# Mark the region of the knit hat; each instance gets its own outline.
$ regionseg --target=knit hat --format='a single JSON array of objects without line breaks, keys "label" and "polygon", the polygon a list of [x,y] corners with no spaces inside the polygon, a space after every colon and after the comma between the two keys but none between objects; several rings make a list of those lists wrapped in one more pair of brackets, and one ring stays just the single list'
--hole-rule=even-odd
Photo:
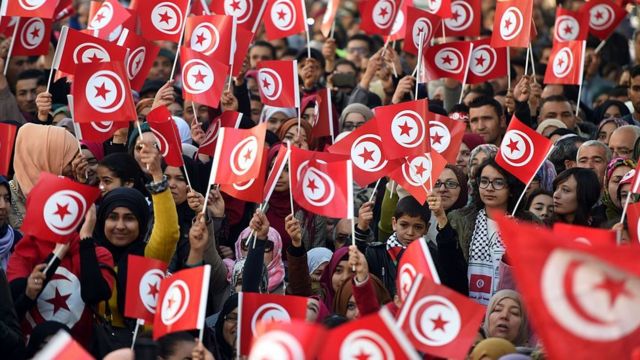
[{"label": "knit hat", "polygon": [[370,108],[365,105],[358,103],[352,103],[344,108],[340,116],[339,121],[339,128],[342,129],[344,121],[347,116],[352,113],[358,113],[364,116],[366,121],[370,120],[374,116],[373,112]]}]

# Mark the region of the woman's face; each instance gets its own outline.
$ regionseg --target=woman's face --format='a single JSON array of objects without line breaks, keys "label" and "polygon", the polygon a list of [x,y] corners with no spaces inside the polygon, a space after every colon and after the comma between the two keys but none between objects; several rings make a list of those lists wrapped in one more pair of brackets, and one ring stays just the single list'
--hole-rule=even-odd
[{"label": "woman's face", "polygon": [[461,185],[458,180],[454,173],[452,169],[445,168],[440,175],[435,185],[435,192],[441,197],[442,203],[444,210],[449,210],[454,204],[458,199],[461,189]]},{"label": "woman's face", "polygon": [[332,276],[332,285],[334,292],[337,292],[344,282],[348,280],[351,276],[351,272],[349,268],[347,260],[343,260],[338,263]]},{"label": "woman's face", "polygon": [[505,339],[512,342],[515,341],[519,334],[519,331],[522,320],[522,316],[521,309],[517,302],[510,298],[504,298],[498,302],[489,316],[489,337],[497,337]]},{"label": "woman's face", "polygon": [[296,125],[289,128],[285,134],[284,139],[282,140],[287,141],[294,142],[294,139],[298,138],[298,131],[300,135],[299,139],[302,144],[307,143],[307,138],[306,131],[303,130],[305,129],[300,128]]},{"label": "woman's face", "polygon": [[307,303],[307,309],[306,320],[311,323],[316,322],[319,314],[320,305],[318,300],[314,298],[308,298]]},{"label": "woman's face", "polygon": [[468,167],[470,156],[470,150],[468,146],[464,143],[461,143],[461,144],[456,160],[456,166],[466,174],[464,175],[468,175]]},{"label": "woman's face", "polygon": [[[620,199],[626,199],[628,195],[631,188],[631,184],[628,183],[623,185],[620,188]],[[632,202],[631,200],[630,202]]]},{"label": "woman's face", "polygon": [[[280,175],[280,176],[277,181],[275,186],[274,191],[279,192],[284,192],[289,190],[289,176],[288,165],[285,165],[283,170]],[[273,167],[273,163],[272,161],[271,167]]]},{"label": "woman's face", "polygon": [[[274,243],[268,239],[265,244],[265,248],[264,252],[263,259],[265,266],[269,265],[273,259],[274,255]],[[249,246],[253,246],[251,241],[248,245],[246,239],[241,239],[241,252],[244,258],[246,258],[249,250]]]},{"label": "woman's face", "polygon": [[347,304],[347,308],[345,316],[348,320],[353,320],[358,318],[360,314],[358,309],[353,295],[351,295],[349,299]]},{"label": "woman's face", "polygon": [[318,266],[316,270],[312,271],[314,272],[310,274],[311,280],[316,282],[320,280],[321,276],[329,262],[324,262]]},{"label": "woman's face", "polygon": [[314,106],[308,106],[301,115],[302,120],[304,120],[308,122],[309,124],[313,126],[314,120],[314,114],[315,110]]},{"label": "woman's face", "polygon": [[96,170],[98,181],[99,179],[99,188],[103,196],[112,190],[123,186],[132,187],[132,184],[128,183],[123,185],[122,180],[117,176],[115,172],[111,171],[108,167],[99,165]]},{"label": "woman's face", "polygon": [[89,184],[94,185],[98,183],[96,172],[98,164],[98,162],[92,152],[87,149],[82,149],[82,153],[83,157],[87,160],[88,165],[87,169],[88,181]]},{"label": "woman's face", "polygon": [[625,166],[619,166],[613,171],[611,176],[607,185],[607,189],[610,197],[612,201],[617,207],[621,206],[620,200],[617,196],[617,190],[620,182],[623,177],[628,171],[633,170],[629,167]]},{"label": "woman's face", "polygon": [[136,145],[134,151],[134,157],[138,164],[141,170],[146,174],[148,174],[148,169],[147,171],[146,165],[141,162],[141,157],[140,156],[143,145],[141,144],[143,140],[146,142],[155,142],[156,139],[152,132],[145,132],[136,139]]},{"label": "woman's face", "polygon": [[480,176],[479,189],[480,199],[486,208],[495,209],[500,209],[504,210],[508,207],[509,191],[505,177],[492,166],[488,165],[483,168]]},{"label": "woman's face", "polygon": [[467,174],[471,177],[474,177],[477,167],[489,157],[484,151],[478,151],[474,156],[474,157],[470,159],[471,166],[470,170],[470,174]]},{"label": "woman's face", "polygon": [[107,216],[104,227],[105,236],[109,242],[115,246],[122,247],[130,244],[138,238],[140,230],[138,220],[131,210],[125,207],[117,207]]},{"label": "woman's face", "polygon": [[359,113],[354,112],[347,114],[347,115],[344,120],[343,125],[342,131],[352,131],[361,126],[366,122],[365,116]]},{"label": "woman's face", "polygon": [[191,359],[192,351],[196,345],[195,341],[179,341],[174,344],[172,349],[172,353],[170,356],[166,354],[161,359],[170,360],[180,360]]},{"label": "woman's face", "polygon": [[618,106],[616,105],[611,105],[605,110],[604,114],[603,119],[616,118],[621,118],[622,114]]},{"label": "woman's face", "polygon": [[606,145],[608,145],[609,139],[612,133],[617,127],[616,123],[611,122],[606,124],[602,127],[598,133],[598,140]]},{"label": "woman's face", "polygon": [[277,113],[272,114],[272,116],[267,119],[267,129],[273,132],[273,133],[277,133],[278,129],[279,129],[283,122],[287,120],[287,118],[284,113],[279,112],[275,112]]},{"label": "woman's face", "polygon": [[227,344],[232,347],[235,345],[237,328],[238,316],[238,312],[237,308],[227,314],[224,319],[223,330],[223,338]]},{"label": "woman's face", "polygon": [[188,186],[186,179],[183,174],[179,167],[168,166],[165,170],[165,174],[167,178],[170,190],[173,198],[176,205],[181,205],[187,200]]},{"label": "woman's face", "polygon": [[553,197],[546,194],[539,194],[534,197],[528,210],[535,215],[540,219],[545,220],[551,218],[553,215]]},{"label": "woman's face", "polygon": [[575,213],[578,207],[577,192],[577,182],[573,175],[571,176],[563,182],[557,185],[553,195],[554,203],[554,213],[561,215],[566,215]]}]

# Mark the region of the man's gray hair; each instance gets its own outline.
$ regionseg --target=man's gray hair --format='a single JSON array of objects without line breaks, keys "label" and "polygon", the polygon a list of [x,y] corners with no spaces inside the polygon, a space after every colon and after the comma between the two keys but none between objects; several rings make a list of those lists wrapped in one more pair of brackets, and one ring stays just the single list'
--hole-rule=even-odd
[{"label": "man's gray hair", "polygon": [[585,142],[579,147],[579,148],[577,152],[576,159],[576,161],[578,161],[580,152],[582,148],[590,147],[594,146],[601,147],[605,152],[607,165],[611,160],[612,156],[612,151],[603,143],[597,140],[589,140]]}]

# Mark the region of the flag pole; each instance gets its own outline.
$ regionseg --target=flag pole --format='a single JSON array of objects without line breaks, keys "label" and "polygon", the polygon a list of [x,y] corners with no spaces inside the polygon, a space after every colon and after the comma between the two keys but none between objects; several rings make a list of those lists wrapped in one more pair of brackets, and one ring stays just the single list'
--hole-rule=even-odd
[{"label": "flag pole", "polygon": [[[169,80],[173,79],[175,73],[176,67],[180,52],[180,49],[182,45],[186,24],[187,17],[185,16],[184,20],[183,21],[180,33],[179,41],[177,45],[177,49],[173,64],[172,69]],[[187,14],[189,14],[191,6],[191,5],[190,1],[187,6],[186,13]]]},{"label": "flag pole", "polygon": [[506,53],[507,57],[507,62],[508,66],[507,70],[508,84],[508,90],[511,90],[511,66],[510,51],[510,47],[508,46],[506,47],[507,51]]},{"label": "flag pole", "polygon": [[595,48],[594,53],[598,54],[607,42],[607,40],[602,40],[599,45]]},{"label": "flag pole", "polygon": [[529,43],[529,47],[530,51],[529,52],[531,63],[531,68],[534,82],[538,82],[536,80],[535,63],[531,43]]},{"label": "flag pole", "polygon": [[14,44],[18,29],[20,21],[20,17],[18,17],[16,21],[16,22],[11,40],[10,45],[5,63],[5,68],[4,66],[3,74],[6,76],[11,56],[12,52],[13,52]]},{"label": "flag pole", "polygon": [[414,100],[418,100],[418,91],[420,74],[420,70],[423,54],[422,56],[423,51],[422,50],[423,48],[424,34],[421,33],[420,38],[418,52],[418,57],[416,67],[416,78],[415,85]]},{"label": "flag pole", "polygon": [[[50,90],[50,86],[52,79],[54,70],[54,66],[55,60],[53,60],[51,66],[51,67],[48,78],[46,91],[48,94]],[[56,46],[56,48],[54,52],[54,56],[53,59],[55,59],[59,56],[59,52],[60,46]]]},{"label": "flag pole", "polygon": [[[525,64],[524,74],[525,76],[529,73],[528,72],[530,57],[530,52],[531,48],[530,43],[527,47],[526,57]],[[532,65],[533,67],[533,64]]]},{"label": "flag pole", "polygon": [[300,137],[301,119],[301,111],[300,107],[297,107],[297,135],[298,139]]},{"label": "flag pole", "polygon": [[332,24],[330,32],[329,38],[333,39],[334,37],[336,23],[336,19],[334,18],[333,24]]},{"label": "flag pole", "polygon": [[[298,0],[300,1],[303,14],[303,16],[305,23],[305,32],[307,47],[307,58],[311,58],[310,35],[309,28],[310,23],[308,22],[312,19],[307,18],[307,14],[306,9],[305,0]],[[335,25],[335,20],[334,23]]]},{"label": "flag pole", "polygon": [[442,38],[444,44],[446,41],[445,24],[444,19],[441,20],[442,34]]},{"label": "flag pole", "polygon": [[[623,224],[624,221],[626,216],[628,206],[630,202],[631,194],[633,193],[633,189],[632,189],[628,192],[625,203],[623,207],[623,211],[619,222],[621,224]],[[637,174],[636,175],[637,177]]]},{"label": "flag pole", "polygon": [[458,103],[462,103],[463,98],[464,94],[464,90],[465,88],[469,70],[470,69],[471,57],[473,50],[473,43],[471,43],[471,44],[468,61],[467,60],[467,65],[464,73],[462,85],[461,90],[461,92]]},{"label": "flag pole", "polygon": [[197,124],[199,122],[197,117],[197,113],[195,105],[195,103],[192,99],[191,107],[192,105],[192,110],[194,115],[194,119]]},{"label": "flag pole", "polygon": [[144,325],[144,320],[142,319],[137,319],[136,324],[134,330],[131,347],[131,350],[134,350],[135,344],[137,337],[140,325]]},{"label": "flag pole", "polygon": [[511,216],[515,216],[516,213],[518,208],[526,193],[526,191],[532,182],[535,177],[535,176],[540,169],[544,164],[544,163],[555,147],[556,146],[552,145],[549,150],[544,159],[537,168],[535,173],[534,174],[529,180],[526,185],[519,197],[513,210]]},{"label": "flag pole", "polygon": [[576,118],[578,116],[580,107],[582,90],[583,86],[582,87],[584,75],[583,76],[584,69],[585,57],[586,39],[581,42],[583,43],[582,50],[582,59],[580,67],[580,78],[578,94],[576,104],[576,109],[575,114]]},{"label": "flag pole", "polygon": [[375,196],[377,191],[377,189],[381,180],[381,178],[379,178],[376,182],[372,193],[369,198],[368,202],[371,202]]},{"label": "flag pole", "polygon": [[[292,179],[291,172],[292,174],[291,160],[291,156],[289,156],[288,163],[288,169],[289,167],[288,175],[289,187],[290,203],[291,213],[292,217],[295,217],[294,209],[294,205],[292,189]],[[290,142],[288,146],[291,146]]]}]

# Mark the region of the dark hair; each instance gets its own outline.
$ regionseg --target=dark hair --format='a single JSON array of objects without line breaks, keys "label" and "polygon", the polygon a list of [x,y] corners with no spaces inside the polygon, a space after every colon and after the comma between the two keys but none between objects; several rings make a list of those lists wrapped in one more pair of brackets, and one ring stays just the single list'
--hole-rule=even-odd
[{"label": "dark hair", "polygon": [[637,76],[640,76],[640,65],[636,65],[630,69],[630,78],[633,78]]},{"label": "dark hair", "polygon": [[491,106],[494,110],[498,118],[503,117],[503,109],[500,103],[492,97],[484,96],[479,96],[468,104],[469,109],[482,107],[487,105]]},{"label": "dark hair", "polygon": [[458,209],[463,207],[467,204],[468,200],[468,178],[460,168],[455,165],[447,164],[444,168],[451,170],[454,174],[457,180],[460,185],[460,192],[458,197],[450,209],[447,210],[447,212]]},{"label": "dark hair", "polygon": [[566,169],[565,160],[576,161],[577,154],[579,145],[585,141],[584,139],[578,136],[572,136],[560,140],[556,142],[554,149],[549,156],[548,160],[552,162],[558,174],[562,172]]},{"label": "dark hair", "polygon": [[166,359],[167,358],[175,354],[175,349],[177,344],[181,342],[190,342],[195,343],[195,339],[194,335],[186,331],[182,331],[168,334],[161,337],[157,340],[158,348],[158,356]]},{"label": "dark hair", "polygon": [[495,94],[493,86],[489,82],[485,82],[480,84],[479,84],[470,89],[468,93],[476,93],[482,95],[480,96],[494,97]]},{"label": "dark hair", "polygon": [[42,78],[47,76],[46,75],[43,71],[35,69],[30,69],[28,70],[22,71],[22,72],[18,74],[17,80],[34,79],[38,79]]},{"label": "dark hair", "polygon": [[337,314],[332,314],[334,315],[327,316],[322,322],[323,325],[328,329],[332,329],[337,327],[348,322],[347,318],[341,315]]},{"label": "dark hair", "polygon": [[[597,202],[600,197],[600,184],[596,174],[592,170],[584,168],[574,168],[567,169],[558,175],[553,182],[554,193],[558,186],[566,181],[572,176],[576,179],[576,196],[578,205],[575,213],[573,224],[578,225],[590,225],[590,217],[592,208]],[[556,214],[556,221],[565,221]]]},{"label": "dark hair", "polygon": [[549,134],[549,138],[556,135],[561,136],[570,135],[570,134],[578,136],[576,135],[578,134],[574,131],[564,128],[557,128]]},{"label": "dark hair", "polygon": [[274,46],[270,43],[266,41],[260,40],[257,41],[253,43],[253,44],[250,48],[250,50],[256,47],[265,47],[269,49],[271,53],[272,57],[272,59],[276,60],[276,50]]},{"label": "dark hair", "polygon": [[609,107],[614,106],[618,108],[621,114],[622,119],[623,118],[631,113],[628,108],[623,102],[616,100],[607,100],[599,106],[594,109],[595,116],[594,119],[596,124],[598,124],[604,119],[604,115],[606,111]]},{"label": "dark hair", "polygon": [[546,195],[552,197],[553,197],[553,193],[543,188],[539,188],[532,191],[527,198],[525,206],[525,210],[528,211],[532,204],[534,198],[538,196],[539,195]]},{"label": "dark hair", "polygon": [[478,210],[484,208],[484,204],[480,197],[479,185],[482,172],[488,165],[497,171],[505,178],[507,187],[509,194],[507,205],[507,211],[512,214],[519,197],[526,186],[520,180],[497,164],[495,158],[488,158],[480,164],[476,171],[475,182],[473,185],[473,189],[472,202]]},{"label": "dark hair", "polygon": [[123,183],[129,181],[133,183],[134,188],[144,193],[145,186],[144,185],[144,176],[136,160],[130,155],[127,153],[119,152],[105,156],[98,164],[98,166],[103,166],[115,173],[115,174]]},{"label": "dark hair", "polygon": [[334,70],[340,65],[347,65],[353,68],[354,71],[356,75],[358,74],[360,70],[352,61],[345,59],[340,59],[335,62],[334,67],[332,70]]},{"label": "dark hair", "polygon": [[415,217],[419,217],[423,220],[425,224],[429,224],[431,213],[427,204],[420,204],[416,199],[411,196],[406,196],[398,201],[396,208],[393,215],[396,220],[403,216]]},{"label": "dark hair", "polygon": [[355,34],[347,39],[347,45],[350,41],[355,40],[359,40],[364,41],[368,44],[370,55],[373,51],[373,49],[374,45],[372,40],[368,35],[362,34]]},{"label": "dark hair", "polygon": [[459,112],[468,114],[469,112],[469,107],[463,103],[459,103],[452,106],[449,112],[449,114]]},{"label": "dark hair", "polygon": [[563,95],[553,95],[546,98],[542,99],[539,109],[542,109],[545,104],[551,102],[566,102],[570,104],[571,106],[571,102]]}]

